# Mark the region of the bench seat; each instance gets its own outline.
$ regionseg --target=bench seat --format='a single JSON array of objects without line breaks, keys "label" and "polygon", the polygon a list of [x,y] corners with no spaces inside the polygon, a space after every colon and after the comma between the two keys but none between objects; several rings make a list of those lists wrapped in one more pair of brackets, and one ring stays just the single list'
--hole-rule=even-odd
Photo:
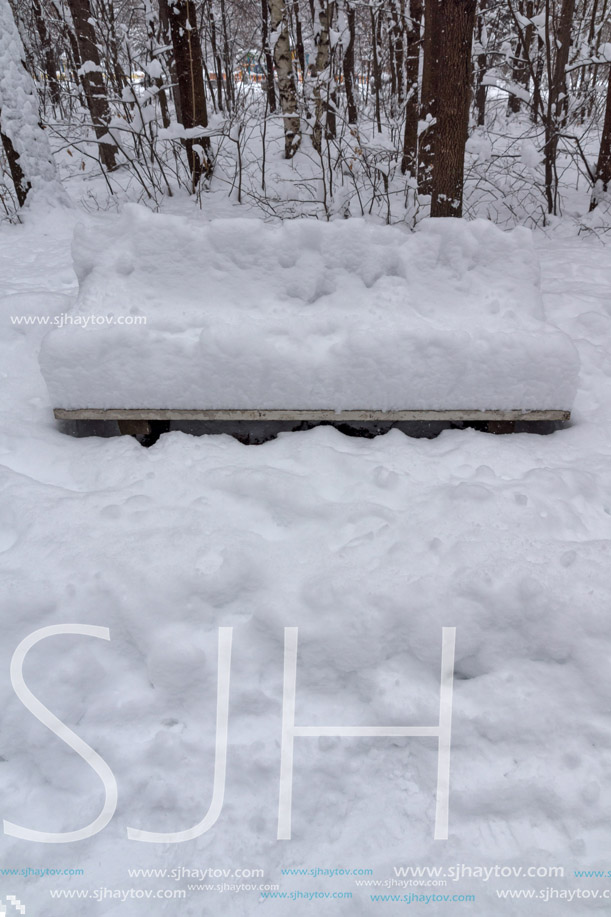
[{"label": "bench seat", "polygon": [[192,421],[261,421],[294,423],[377,424],[425,422],[488,424],[568,420],[577,387],[579,358],[569,337],[547,319],[540,288],[539,265],[531,233],[522,227],[506,233],[487,221],[424,220],[415,231],[357,220],[325,222],[299,220],[278,224],[240,218],[201,221],[151,212],[130,204],[120,213],[95,217],[75,234],[73,251],[80,292],[73,308],[42,340],[40,363],[57,419],[107,421],[129,424]]}]

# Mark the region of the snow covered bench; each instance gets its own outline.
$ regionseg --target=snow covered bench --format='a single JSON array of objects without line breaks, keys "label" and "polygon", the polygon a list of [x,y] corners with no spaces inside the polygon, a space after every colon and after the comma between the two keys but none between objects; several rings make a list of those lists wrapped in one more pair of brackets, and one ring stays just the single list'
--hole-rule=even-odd
[{"label": "snow covered bench", "polygon": [[58,419],[118,420],[123,432],[145,432],[144,424],[183,420],[245,420],[379,422],[438,420],[506,425],[519,421],[568,420],[577,382],[578,358],[570,339],[545,320],[539,285],[539,270],[531,233],[523,228],[504,233],[488,221],[426,220],[415,232],[353,220],[325,223],[307,220],[271,224],[243,218],[204,220],[156,214],[131,204],[120,215],[98,216],[76,232],[72,252],[81,290],[72,313],[44,339],[40,360]]}]

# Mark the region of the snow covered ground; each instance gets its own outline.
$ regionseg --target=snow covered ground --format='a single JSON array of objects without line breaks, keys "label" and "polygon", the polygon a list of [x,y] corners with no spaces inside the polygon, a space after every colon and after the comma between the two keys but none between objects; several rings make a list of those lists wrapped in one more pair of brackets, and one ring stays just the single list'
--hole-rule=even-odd
[{"label": "snow covered ground", "polygon": [[[65,313],[77,290],[69,244],[77,212],[64,211],[0,228],[1,325],[0,338],[0,532],[3,638],[0,655],[3,714],[0,778],[3,819],[38,831],[73,831],[94,819],[102,807],[102,786],[95,773],[24,708],[9,684],[9,660],[18,643],[39,627],[76,622],[110,628],[110,643],[76,635],[49,638],[30,651],[24,670],[29,689],[105,759],[116,777],[120,801],[111,823],[95,837],[71,844],[41,844],[1,835],[2,868],[84,869],[84,875],[2,877],[3,894],[16,894],[36,917],[138,915],[249,915],[253,913],[359,915],[404,912],[407,902],[373,901],[375,893],[475,895],[475,902],[410,902],[410,913],[499,915],[603,913],[609,881],[574,877],[574,869],[607,870],[611,808],[611,258],[597,239],[536,235],[547,314],[576,344],[583,365],[572,427],[551,435],[492,436],[470,430],[445,432],[433,441],[410,439],[397,431],[372,440],[349,438],[328,427],[286,435],[260,446],[245,446],[229,438],[168,434],[147,451],[129,437],[72,439],[56,430],[36,357],[45,327],[12,324],[9,316]],[[429,738],[296,739],[292,840],[276,841],[280,749],[284,626],[300,626],[296,713],[298,724],[433,725],[438,719],[441,628],[457,627],[449,840],[434,841],[436,742]],[[147,844],[127,839],[127,828],[167,832],[185,830],[203,819],[212,795],[218,627],[234,627],[226,797],[217,824],[202,837],[179,844]],[[372,869],[369,879],[401,881],[393,867],[451,866],[540,868],[539,877],[447,878],[447,886],[370,887],[350,877],[281,875],[285,868]],[[179,868],[264,869],[264,878],[214,878],[213,883],[274,883],[294,897],[261,900],[260,890],[188,890],[191,879],[168,872]],[[124,897],[131,890],[185,889],[186,899]],[[500,889],[535,889],[542,897],[528,902],[496,897]],[[599,892],[599,897],[544,899],[546,889]],[[167,877],[133,877],[128,869],[168,869]],[[352,892],[352,899],[307,899],[314,892]],[[53,899],[56,891],[89,890],[88,899]],[[564,867],[564,879],[541,875],[547,867]],[[99,888],[122,893],[94,899]]]}]

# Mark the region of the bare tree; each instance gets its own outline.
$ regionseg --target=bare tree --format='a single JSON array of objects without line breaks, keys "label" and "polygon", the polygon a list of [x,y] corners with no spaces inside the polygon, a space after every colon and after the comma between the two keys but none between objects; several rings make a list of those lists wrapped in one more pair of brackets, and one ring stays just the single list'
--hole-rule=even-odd
[{"label": "bare tree", "polygon": [[269,9],[268,0],[261,0],[261,30],[262,48],[265,60],[266,72],[266,85],[267,99],[269,110],[273,114],[276,110],[276,99],[274,79],[274,70],[273,59],[269,41]]},{"label": "bare tree", "polygon": [[334,23],[336,5],[334,0],[319,0],[318,17],[319,24],[316,36],[317,50],[315,67],[316,73],[316,81],[314,89],[315,111],[315,121],[312,138],[313,147],[320,153],[322,146],[323,131],[326,137],[335,137],[335,108],[336,100],[334,92],[331,88],[333,83],[332,64],[332,55],[330,41],[330,31]]},{"label": "bare tree", "polygon": [[[545,134],[544,160],[545,176],[545,190],[549,214],[557,213],[557,199],[558,181],[556,168],[559,134],[565,121],[568,105],[566,75],[571,39],[571,30],[576,0],[562,0],[560,15],[555,33],[553,29],[551,1],[545,0],[545,19],[546,51],[548,86],[546,110],[544,114]],[[555,45],[555,59],[553,50]]]},{"label": "bare tree", "polygon": [[380,62],[382,11],[379,0],[375,0],[370,6],[371,30],[372,60],[372,74],[375,110],[375,117],[378,133],[382,133],[381,114],[381,106],[382,76]]},{"label": "bare tree", "polygon": [[420,119],[422,123],[418,147],[418,194],[430,196],[432,187],[432,177],[437,107],[437,83],[441,53],[439,37],[440,27],[437,21],[439,17],[439,0],[425,0],[424,15],[423,60],[421,83]]},{"label": "bare tree", "polygon": [[[533,0],[527,0],[526,4],[521,0],[519,7],[520,16],[529,20],[520,31],[517,40],[513,68],[512,79],[517,88],[527,89],[530,81],[531,48],[535,32],[535,27],[531,20],[534,14],[534,5]],[[522,100],[518,92],[513,92],[509,95],[508,104],[508,110],[512,113],[520,112]]]},{"label": "bare tree", "polygon": [[112,172],[116,167],[117,146],[108,139],[108,129],[111,118],[94,26],[89,0],[67,0],[72,17],[81,61],[79,73],[95,133],[99,143],[100,160],[107,170]]},{"label": "bare tree", "polygon": [[149,65],[149,74],[154,73],[151,79],[157,90],[157,98],[159,102],[163,127],[168,128],[170,124],[170,118],[168,100],[164,85],[164,81],[161,74],[164,55],[162,39],[162,29],[157,12],[152,5],[149,0],[145,0],[145,11],[148,42],[148,55],[152,65],[156,65],[154,69]]},{"label": "bare tree", "polygon": [[590,204],[590,212],[594,209],[600,201],[603,195],[608,192],[611,185],[611,68],[610,66],[607,84],[607,93],[605,115],[600,147],[595,176],[595,182]]},{"label": "bare tree", "polygon": [[[190,132],[184,140],[191,177],[192,190],[195,191],[203,175],[208,176],[212,173],[211,147],[210,139],[205,130],[208,125],[207,105],[203,74],[203,62],[195,4],[190,0],[175,0],[168,10],[179,91],[182,125]],[[197,134],[196,128],[201,128],[201,133]]]},{"label": "bare tree", "polygon": [[419,88],[418,83],[421,40],[420,34],[423,10],[422,0],[410,0],[409,7],[409,18],[406,39],[406,49],[405,58],[406,80],[405,123],[404,131],[401,170],[403,174],[409,171],[415,176],[417,171],[418,120],[419,110]]},{"label": "bare tree", "polygon": [[305,80],[306,74],[306,58],[304,41],[303,36],[303,27],[298,0],[293,0],[290,10],[291,15],[294,26],[294,41],[302,77],[302,80]]},{"label": "bare tree", "polygon": [[355,55],[356,21],[356,15],[354,5],[350,2],[346,2],[345,10],[348,36],[345,45],[343,60],[343,71],[346,94],[348,123],[354,126],[358,121],[358,111],[356,102]]},{"label": "bare tree", "polygon": [[437,20],[440,54],[438,59],[437,92],[437,103],[432,184],[431,217],[462,216],[464,156],[468,130],[471,77],[471,50],[475,18],[476,0],[440,0]]},{"label": "bare tree", "polygon": [[[76,0],[2,0],[12,4],[23,39],[26,65],[38,74],[42,117],[54,117],[54,128],[71,147],[77,145],[75,106],[89,107],[102,159],[112,169],[120,136],[123,165],[156,202],[184,178],[186,163],[193,191],[219,160],[219,179],[268,210],[288,215],[374,213],[389,221],[415,218],[411,188],[417,179],[420,209],[431,203],[431,215],[460,215],[464,196],[471,212],[508,221],[538,220],[561,209],[563,184],[578,173],[589,177],[594,208],[609,184],[609,114],[605,120],[610,0],[479,0],[476,13],[470,0]],[[275,173],[282,190],[265,181],[267,154],[277,135],[263,119],[261,131],[252,128],[270,113],[283,132],[285,158],[299,157],[299,166]],[[6,105],[2,113],[5,156],[23,199],[29,179],[27,163],[11,132]],[[265,96],[236,84],[237,61],[251,61],[257,40],[261,50],[254,55],[268,75]],[[472,120],[478,126],[464,191],[464,152],[472,101]],[[314,180],[308,149],[300,149],[304,121],[319,154]],[[223,116],[214,122],[220,145],[212,152],[208,123],[209,105]],[[124,90],[131,72],[144,69],[144,92]],[[597,169],[587,159],[599,129],[603,132]],[[183,131],[171,141],[172,99]],[[530,116],[503,126],[504,117],[527,108]],[[251,154],[254,135],[261,137],[261,160]],[[508,95],[507,105],[488,89],[493,83]],[[126,120],[111,121],[114,110]]]},{"label": "bare tree", "polygon": [[58,107],[60,104],[60,89],[57,77],[57,73],[59,69],[53,45],[50,38],[41,6],[40,0],[31,0],[32,6],[32,11],[40,42],[40,47],[45,67],[45,75],[49,90],[49,96],[53,106]]},{"label": "bare tree", "polygon": [[26,201],[28,193],[31,189],[31,184],[27,179],[21,167],[20,158],[14,147],[11,139],[2,129],[2,111],[0,108],[0,140],[2,144],[15,190],[19,206],[23,207]]},{"label": "bare tree", "polygon": [[487,68],[487,56],[484,44],[486,32],[485,23],[485,14],[487,6],[487,0],[480,0],[478,8],[476,35],[477,45],[478,50],[476,60],[477,65],[475,77],[475,105],[477,116],[477,125],[482,127],[485,123],[486,97],[486,86],[483,78]]},{"label": "bare tree", "polygon": [[[178,79],[176,69],[176,62],[172,53],[167,53],[166,62],[172,85],[172,95],[177,121],[182,124],[182,117],[180,95],[178,84]],[[162,45],[170,47],[172,43],[169,15],[167,0],[158,0],[160,36]]]},{"label": "bare tree", "polygon": [[270,10],[271,28],[275,38],[273,50],[278,76],[278,90],[284,123],[285,147],[285,159],[292,159],[300,146],[301,140],[300,120],[298,110],[295,78],[293,70],[287,18],[286,0],[270,0]]}]

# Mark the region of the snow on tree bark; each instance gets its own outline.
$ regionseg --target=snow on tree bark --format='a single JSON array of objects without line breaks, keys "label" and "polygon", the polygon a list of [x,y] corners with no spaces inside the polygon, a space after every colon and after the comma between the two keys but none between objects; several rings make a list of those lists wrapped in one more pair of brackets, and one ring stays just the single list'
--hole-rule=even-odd
[{"label": "snow on tree bark", "polygon": [[273,59],[269,41],[269,11],[268,0],[261,0],[261,42],[263,53],[265,58],[266,76],[266,91],[268,104],[270,113],[275,113],[276,109],[276,101],[274,79],[274,74]]},{"label": "snow on tree bark", "polygon": [[167,52],[166,63],[172,86],[171,90],[177,121],[182,124],[182,114],[180,100],[180,94],[178,86],[178,79],[176,71],[176,62],[172,53],[169,53],[172,48],[171,32],[168,5],[167,0],[159,0],[158,6],[161,41]]},{"label": "snow on tree bark", "polygon": [[110,121],[110,113],[99,53],[89,0],[68,0],[68,4],[73,20],[79,52],[82,63],[79,73],[96,137],[99,142],[100,161],[109,172],[116,168],[116,146],[108,136],[108,128]]},{"label": "snow on tree bark", "polygon": [[145,0],[145,13],[148,41],[148,51],[150,59],[148,69],[150,78],[157,91],[163,127],[168,129],[170,122],[168,100],[162,75],[166,63],[164,49],[161,39],[162,35],[162,28],[159,18],[159,12],[153,6],[150,0]]},{"label": "snow on tree bark", "polygon": [[319,24],[317,38],[317,51],[315,67],[316,71],[316,83],[314,88],[315,110],[315,121],[312,138],[313,147],[320,153],[322,148],[323,132],[326,137],[335,137],[335,101],[334,97],[330,37],[330,32],[335,16],[335,0],[319,0],[320,6],[318,12]]},{"label": "snow on tree bark", "polygon": [[[208,128],[208,117],[203,72],[203,63],[197,19],[196,7],[193,0],[177,0],[168,8],[178,83],[182,123],[187,130],[195,128]],[[201,135],[189,137],[184,141],[192,180],[192,190],[195,191],[203,174],[209,176],[212,170],[210,138],[203,130]]]},{"label": "snow on tree bark", "polygon": [[418,194],[423,195],[431,195],[434,142],[437,102],[436,84],[439,67],[440,56],[438,35],[439,27],[436,21],[439,15],[438,0],[425,0],[424,10],[423,60],[421,82],[420,123],[418,127]]},{"label": "snow on tree bark", "polygon": [[568,109],[567,81],[566,70],[568,64],[571,44],[571,35],[575,10],[575,0],[562,0],[560,14],[555,41],[557,51],[554,78],[549,90],[550,98],[555,107],[554,113],[557,124],[563,126]]},{"label": "snow on tree bark", "polygon": [[409,172],[416,176],[417,168],[418,112],[419,105],[418,96],[418,85],[421,23],[423,10],[422,0],[410,0],[408,13],[409,23],[406,36],[406,46],[405,61],[406,83],[405,121],[401,170],[402,174]]},{"label": "snow on tree bark", "polygon": [[292,159],[299,147],[301,140],[300,120],[298,112],[296,87],[293,69],[285,0],[270,0],[271,39],[278,77],[278,93],[283,114],[285,142],[285,159]]},{"label": "snow on tree bark", "polygon": [[49,96],[54,107],[59,107],[61,99],[59,83],[57,77],[57,73],[59,69],[54,48],[46,26],[45,20],[41,6],[40,0],[31,0],[34,20],[40,41],[41,50],[45,64],[45,75],[49,90]]},{"label": "snow on tree bark", "polygon": [[24,50],[8,0],[0,0],[0,133],[20,207],[24,204],[30,191],[36,194],[44,191],[53,198],[61,198],[62,192],[56,174],[55,166],[47,137],[39,122],[39,107],[35,84],[23,64]]},{"label": "snow on tree bark", "polygon": [[487,0],[480,0],[478,5],[476,42],[477,46],[475,85],[474,90],[475,100],[476,120],[477,126],[484,126],[485,122],[487,92],[487,88],[483,78],[487,68],[487,54],[484,46],[486,33],[485,16],[487,9]]}]

